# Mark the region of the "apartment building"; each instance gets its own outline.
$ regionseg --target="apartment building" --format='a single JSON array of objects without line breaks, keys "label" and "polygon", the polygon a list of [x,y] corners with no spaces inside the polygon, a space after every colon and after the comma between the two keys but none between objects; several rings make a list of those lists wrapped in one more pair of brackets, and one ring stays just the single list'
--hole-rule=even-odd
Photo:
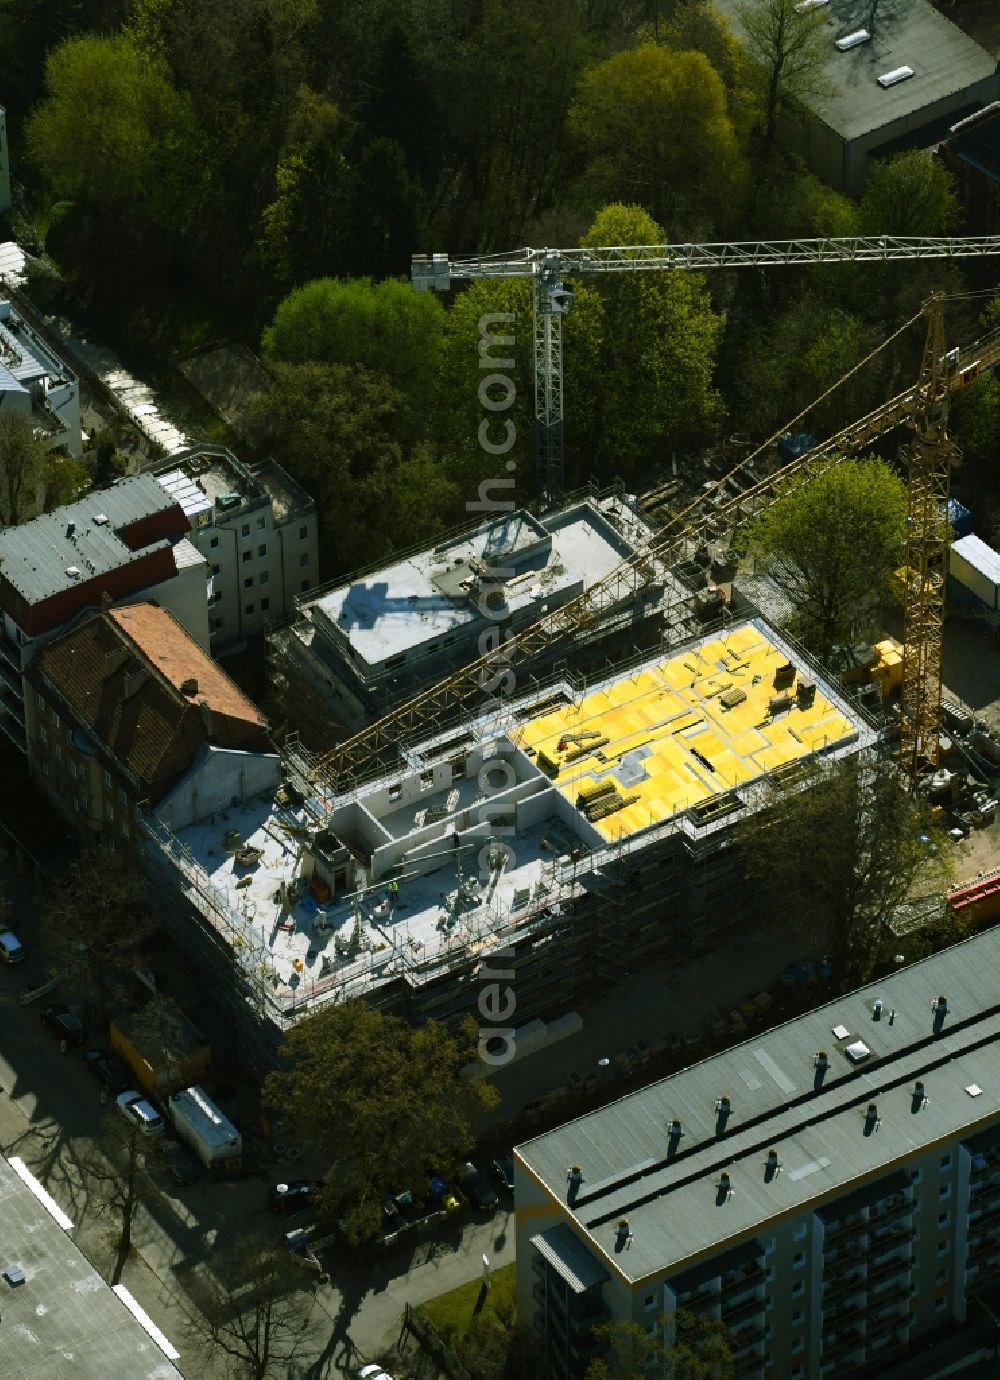
[{"label": "apartment building", "polygon": [[211,648],[231,647],[262,633],[269,624],[283,619],[294,610],[295,601],[316,585],[318,578],[318,528],[314,502],[286,472],[273,461],[248,467],[223,446],[202,445],[172,454],[170,462],[155,472],[160,485],[177,501],[191,522],[191,541],[210,564],[210,583],[208,588]]},{"label": "apartment building", "polygon": [[153,599],[172,612],[199,645],[208,648],[207,564],[187,538],[191,524],[176,501],[149,474],[122,479],[114,485],[25,524],[0,531],[0,728],[22,752],[26,751],[24,672],[39,649],[87,608],[98,609],[106,604]]},{"label": "apartment building", "polygon": [[[168,611],[150,603],[139,603],[86,616],[42,648],[27,670],[25,713],[28,756],[33,777],[76,828],[121,848],[139,844],[138,818],[162,800],[196,764],[206,765],[221,806],[240,801],[241,793],[277,783],[277,758],[262,715]],[[203,787],[203,802],[213,798]]]},{"label": "apartment building", "polygon": [[[631,498],[615,488],[603,493],[588,491],[567,500],[559,510],[538,517],[521,510],[500,513],[450,534],[432,548],[415,548],[389,565],[365,570],[296,598],[297,617],[288,626],[276,628],[267,641],[272,673],[302,708],[302,730],[314,725],[313,738],[328,743],[338,728],[355,729],[480,657],[489,648],[591,589],[643,547],[653,533]],[[619,632],[637,643],[660,629],[652,616],[669,586],[674,604],[692,596],[655,562],[650,562],[646,586],[638,593],[628,583],[586,624],[534,661],[535,668],[572,655]]]},{"label": "apartment building", "polygon": [[[30,420],[36,433],[50,450],[61,446],[73,457],[81,457],[83,448],[80,414],[79,381],[74,373],[50,349],[46,343],[9,301],[0,300],[0,413],[13,410]],[[0,110],[0,196],[6,157],[3,130],[3,116]]]},{"label": "apartment building", "polygon": [[814,1380],[867,1375],[934,1378],[993,1352],[996,1336],[981,1294],[1000,1281],[1000,1007],[997,1003],[1000,932],[995,929],[906,968],[516,1148],[518,1317],[544,1358],[539,1380],[581,1377],[593,1352],[592,1329],[600,1321],[620,1319],[668,1336],[677,1310],[721,1321],[730,1332],[740,1380]]}]

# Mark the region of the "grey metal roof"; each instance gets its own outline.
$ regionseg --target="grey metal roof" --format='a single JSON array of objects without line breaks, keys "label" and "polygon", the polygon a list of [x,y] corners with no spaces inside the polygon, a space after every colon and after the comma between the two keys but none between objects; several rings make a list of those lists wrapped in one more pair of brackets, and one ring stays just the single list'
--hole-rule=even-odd
[{"label": "grey metal roof", "polygon": [[[847,142],[912,115],[985,80],[998,71],[996,59],[924,0],[844,0],[832,0],[822,11],[830,55],[824,73],[828,90],[808,97],[804,104]],[[870,41],[844,53],[836,50],[835,40],[862,28],[871,33]],[[742,0],[713,0],[717,9],[725,16],[737,34],[742,35],[737,9]],[[912,67],[914,76],[887,89],[880,87],[876,78],[902,66]]]},{"label": "grey metal roof", "polygon": [[[29,604],[37,603],[67,588],[131,563],[139,556],[122,541],[117,531],[152,515],[176,507],[176,499],[165,491],[153,475],[147,473],[127,478],[32,521],[0,532],[0,572]],[[142,549],[148,551],[167,543],[160,540]],[[70,567],[80,571],[78,576],[66,574]],[[108,519],[104,524],[95,520],[102,515]]]},{"label": "grey metal roof", "polygon": [[0,1277],[0,1374],[22,1380],[106,1380],[180,1380],[180,1371],[171,1363],[28,1186],[24,1184],[6,1159],[0,1157],[0,1270],[16,1264],[24,1273],[24,1282],[13,1286]]},{"label": "grey metal roof", "polygon": [[[887,1174],[936,1143],[1000,1122],[1000,930],[991,931],[898,972],[518,1147],[516,1156],[605,1261],[630,1281],[694,1264],[705,1254],[749,1238],[777,1215],[805,1210]],[[872,1056],[858,1067],[848,1062],[842,1048],[861,1036]],[[567,1168],[578,1164],[586,1176],[571,1209],[567,1202]],[[765,1176],[767,1151],[775,1147],[784,1172]],[[880,1123],[875,1134],[865,1123],[868,1103],[876,1103]],[[929,1103],[921,1107],[912,1095],[916,1079],[924,1081]],[[726,1200],[717,1187],[723,1170],[731,1174],[732,1196]],[[821,1078],[814,1064],[819,1049],[828,1052],[829,1068]],[[671,1145],[668,1126],[674,1117],[682,1122],[682,1137]],[[723,1095],[731,1098],[732,1115],[721,1117],[715,1104]],[[620,1242],[616,1223],[627,1217],[632,1239]],[[944,1019],[930,1005],[940,993],[948,998]],[[843,1040],[832,1034],[838,1025],[848,1030]],[[875,1016],[875,999],[883,1001],[880,1018]]]},{"label": "grey metal roof", "polygon": [[532,1245],[553,1266],[574,1292],[583,1293],[589,1288],[604,1282],[609,1278],[607,1271],[600,1266],[567,1225],[561,1223],[532,1238]]}]

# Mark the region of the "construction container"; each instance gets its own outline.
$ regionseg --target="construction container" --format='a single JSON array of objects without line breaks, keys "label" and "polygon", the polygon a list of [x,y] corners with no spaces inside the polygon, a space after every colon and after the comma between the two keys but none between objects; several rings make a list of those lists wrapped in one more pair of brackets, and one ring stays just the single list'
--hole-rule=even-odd
[{"label": "construction container", "polygon": [[877,658],[871,669],[871,680],[878,684],[883,698],[887,698],[901,687],[902,676],[903,649],[901,644],[893,638],[889,637],[875,644],[873,650]]},{"label": "construction container", "polygon": [[987,613],[1000,613],[1000,554],[975,535],[968,535],[953,543],[950,549],[949,570],[949,594],[954,584],[958,586],[955,602],[967,606],[964,596],[970,592]]},{"label": "construction container", "polygon": [[135,1075],[137,1087],[145,1092],[163,1096],[200,1081],[209,1070],[211,1059],[211,1047],[194,1025],[171,1000],[160,999],[149,1003],[137,1012],[115,1017],[110,1024],[109,1039],[112,1050],[119,1055]]}]

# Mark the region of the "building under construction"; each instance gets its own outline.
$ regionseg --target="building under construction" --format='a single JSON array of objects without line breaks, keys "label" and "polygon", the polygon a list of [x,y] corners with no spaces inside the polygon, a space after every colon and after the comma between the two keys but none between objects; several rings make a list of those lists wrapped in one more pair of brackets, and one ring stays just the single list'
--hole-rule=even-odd
[{"label": "building under construction", "polygon": [[[403,553],[392,562],[297,596],[295,616],[268,629],[267,646],[272,679],[295,707],[294,723],[303,738],[326,746],[341,730],[353,731],[482,655],[482,636],[509,636],[579,596],[637,553],[650,539],[653,531],[636,503],[619,485],[601,492],[591,486],[568,499],[556,510],[539,517],[524,510],[496,513],[449,535],[435,546]],[[660,606],[690,617],[691,592],[652,561],[641,596],[630,589],[579,636],[550,648],[546,660],[572,659],[619,633],[617,654],[659,630],[649,616]],[[503,611],[496,608],[502,585]]]},{"label": "building under construction", "polygon": [[472,1014],[492,963],[514,973],[518,1024],[576,1010],[647,960],[700,947],[714,931],[744,922],[753,914],[753,889],[746,886],[733,827],[759,805],[759,786],[779,772],[793,780],[806,758],[856,752],[874,741],[874,728],[785,637],[760,618],[719,626],[671,652],[647,652],[593,684],[565,676],[406,750],[406,765],[335,797],[325,793],[322,775],[302,751],[286,756],[281,785],[253,797],[235,793],[224,810],[178,813],[168,799],[150,822],[149,865],[162,879],[176,935],[216,975],[215,990],[233,1001],[247,1064],[266,1069],[283,1030],[321,1005],[358,996],[417,1021],[432,1017],[450,1021]]}]

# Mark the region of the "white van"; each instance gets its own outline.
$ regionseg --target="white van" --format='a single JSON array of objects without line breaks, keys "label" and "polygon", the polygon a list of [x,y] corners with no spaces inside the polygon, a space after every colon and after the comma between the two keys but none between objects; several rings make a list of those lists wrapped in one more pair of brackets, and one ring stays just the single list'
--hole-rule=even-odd
[{"label": "white van", "polygon": [[24,960],[25,956],[24,948],[20,940],[11,932],[2,932],[0,936],[0,960],[9,963],[16,963]]}]

